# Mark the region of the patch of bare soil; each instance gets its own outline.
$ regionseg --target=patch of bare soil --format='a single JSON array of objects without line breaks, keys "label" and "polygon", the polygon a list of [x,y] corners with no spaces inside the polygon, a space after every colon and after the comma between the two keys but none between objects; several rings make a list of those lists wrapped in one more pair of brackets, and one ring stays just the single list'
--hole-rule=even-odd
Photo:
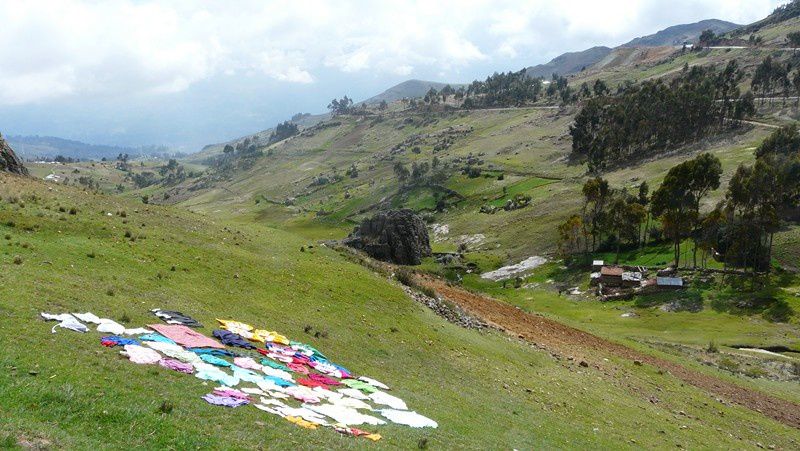
[{"label": "patch of bare soil", "polygon": [[640,352],[626,346],[596,336],[538,315],[527,313],[516,307],[501,301],[467,291],[461,288],[452,286],[437,278],[418,276],[417,284],[434,289],[439,295],[489,324],[527,341],[534,343],[553,352],[563,352],[572,354],[583,353],[583,358],[589,360],[596,357],[596,350],[634,361],[638,364],[647,364],[668,372],[682,381],[726,399],[731,402],[761,413],[770,418],[792,427],[800,429],[800,405],[702,373],[674,362]]}]

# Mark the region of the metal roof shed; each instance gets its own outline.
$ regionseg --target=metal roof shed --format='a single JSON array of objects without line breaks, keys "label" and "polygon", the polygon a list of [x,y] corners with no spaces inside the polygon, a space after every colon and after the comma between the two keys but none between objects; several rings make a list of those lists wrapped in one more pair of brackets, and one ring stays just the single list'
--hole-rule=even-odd
[{"label": "metal roof shed", "polygon": [[682,277],[657,277],[656,282],[658,286],[679,288],[684,286]]}]

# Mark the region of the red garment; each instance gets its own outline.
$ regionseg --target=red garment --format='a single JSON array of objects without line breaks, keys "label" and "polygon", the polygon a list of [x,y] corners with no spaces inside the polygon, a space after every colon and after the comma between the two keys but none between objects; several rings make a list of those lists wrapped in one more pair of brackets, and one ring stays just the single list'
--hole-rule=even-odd
[{"label": "red garment", "polygon": [[320,374],[319,374],[314,373],[309,375],[309,378],[320,383],[327,385],[333,385],[331,386],[341,385],[341,383],[340,382],[336,380]]},{"label": "red garment", "polygon": [[309,369],[304,365],[296,363],[289,363],[285,365],[294,372],[302,374],[309,374]]},{"label": "red garment", "polygon": [[106,347],[113,347],[117,345],[118,344],[114,341],[101,341],[101,345],[105,346]]},{"label": "red garment", "polygon": [[329,386],[323,383],[316,381],[312,379],[300,378],[299,377],[296,381],[297,383],[311,388],[316,387],[320,387],[324,389],[329,390]]},{"label": "red garment", "polygon": [[267,356],[269,352],[267,349],[259,348],[256,351],[262,355]]},{"label": "red garment", "polygon": [[292,357],[292,359],[293,363],[305,365],[307,365],[310,363],[310,359],[305,356],[301,356],[299,357],[296,355]]}]

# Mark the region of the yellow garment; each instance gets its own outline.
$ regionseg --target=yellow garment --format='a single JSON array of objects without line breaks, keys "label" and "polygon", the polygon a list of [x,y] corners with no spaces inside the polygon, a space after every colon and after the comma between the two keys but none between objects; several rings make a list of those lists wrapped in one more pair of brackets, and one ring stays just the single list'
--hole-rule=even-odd
[{"label": "yellow garment", "polygon": [[252,331],[252,336],[251,340],[263,343],[267,342],[280,343],[278,344],[289,345],[290,343],[288,338],[274,331],[268,331],[260,329]]},{"label": "yellow garment", "polygon": [[251,339],[253,335],[252,334],[253,327],[247,324],[236,321],[231,320],[227,320],[215,319],[220,323],[222,328],[239,335],[247,339]]},{"label": "yellow garment", "polygon": [[365,436],[364,437],[366,438],[376,442],[382,438],[381,434],[373,433]]},{"label": "yellow garment", "polygon": [[307,429],[317,429],[319,424],[310,422],[300,417],[291,416],[287,416],[286,419],[290,422]]}]

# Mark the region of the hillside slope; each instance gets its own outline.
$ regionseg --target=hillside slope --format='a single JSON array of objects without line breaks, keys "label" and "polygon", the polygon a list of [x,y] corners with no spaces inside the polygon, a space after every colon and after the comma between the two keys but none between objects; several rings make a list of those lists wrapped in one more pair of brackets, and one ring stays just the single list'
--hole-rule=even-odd
[{"label": "hillside slope", "polygon": [[553,74],[564,75],[568,75],[576,73],[587,67],[591,66],[601,60],[611,52],[611,48],[602,46],[598,46],[582,51],[565,53],[553,59],[547,63],[529,67],[526,70],[526,74],[531,77],[542,77],[548,80]]},{"label": "hillside slope", "polygon": [[708,30],[712,30],[716,35],[723,34],[742,26],[734,23],[715,19],[708,19],[694,23],[677,25],[666,28],[650,35],[636,38],[622,45],[621,47],[638,47],[677,46],[694,43],[703,31]]},{"label": "hillside slope", "polygon": [[[252,408],[226,409],[205,404],[199,397],[211,389],[165,369],[130,364],[116,353],[100,346],[97,333],[50,332],[50,325],[37,318],[40,311],[89,311],[134,325],[157,321],[147,310],[158,307],[185,311],[209,326],[217,316],[263,325],[309,342],[351,369],[391,383],[394,393],[439,422],[437,430],[415,430],[392,425],[378,428],[384,438],[376,446],[405,448],[424,445],[469,448],[658,447],[670,442],[690,447],[752,447],[758,442],[789,449],[800,433],[748,410],[723,403],[670,377],[610,356],[603,366],[587,368],[561,360],[497,332],[468,330],[451,325],[407,297],[399,287],[324,247],[297,251],[306,241],[284,232],[246,224],[228,225],[170,208],[138,204],[9,175],[1,175],[0,231],[6,238],[0,258],[0,335],[6,344],[0,354],[0,413],[7,421],[0,423],[0,444],[63,448],[131,447],[152,448],[227,447],[288,449],[375,446],[343,437],[327,429],[308,431]],[[306,327],[327,332],[320,339],[304,333]],[[690,412],[686,418],[672,412]]]},{"label": "hillside slope", "polygon": [[[406,98],[418,98],[422,97],[432,88],[438,91],[445,87],[448,83],[417,80],[408,80],[389,88],[383,92],[375,96],[369,98],[359,103],[364,103],[368,105],[374,105],[384,101],[391,103]],[[456,89],[464,85],[458,84],[449,84],[452,88]]]}]

